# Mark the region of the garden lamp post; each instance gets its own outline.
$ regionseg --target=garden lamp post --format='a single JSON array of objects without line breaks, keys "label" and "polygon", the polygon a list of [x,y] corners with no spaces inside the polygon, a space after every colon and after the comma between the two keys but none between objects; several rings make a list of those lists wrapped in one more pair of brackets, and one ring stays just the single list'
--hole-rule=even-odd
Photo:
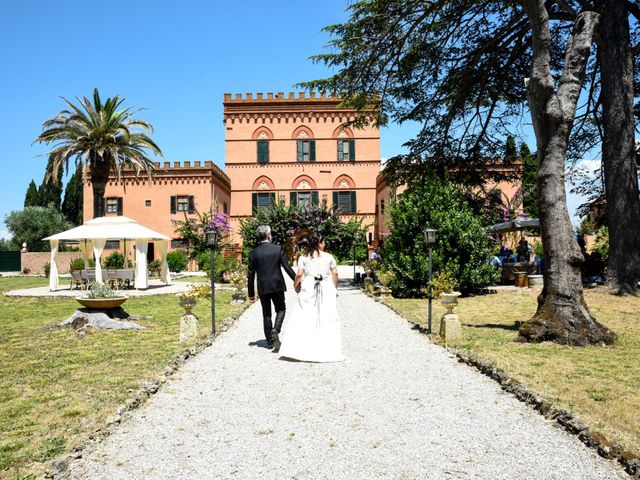
[{"label": "garden lamp post", "polygon": [[356,248],[357,242],[355,238],[352,240],[353,252],[353,283],[355,286],[356,282]]},{"label": "garden lamp post", "polygon": [[428,256],[429,260],[428,269],[428,324],[427,333],[430,334],[432,333],[432,301],[433,297],[432,292],[433,292],[432,277],[432,248],[435,243],[436,239],[436,234],[437,230],[433,229],[427,227],[423,229],[423,233],[426,245],[428,249]]},{"label": "garden lamp post", "polygon": [[213,229],[205,232],[206,240],[206,246],[210,249],[211,265],[211,271],[210,275],[211,285],[211,303],[212,325],[212,336],[216,336],[215,313],[215,292],[214,269],[214,254],[217,247],[218,239],[219,234],[217,230]]}]

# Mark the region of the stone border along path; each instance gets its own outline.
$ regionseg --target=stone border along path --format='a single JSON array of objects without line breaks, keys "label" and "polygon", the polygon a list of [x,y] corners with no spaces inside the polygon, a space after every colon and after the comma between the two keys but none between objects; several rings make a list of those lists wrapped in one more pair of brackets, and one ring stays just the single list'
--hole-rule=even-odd
[{"label": "stone border along path", "polygon": [[[457,360],[454,355],[429,341],[402,318],[355,289],[341,288],[338,300],[346,361],[338,364],[317,364],[279,360],[277,355],[253,343],[262,338],[260,305],[256,303],[210,347],[184,365],[141,409],[133,412],[96,450],[72,463],[63,478],[80,479],[399,479],[596,479],[629,478],[618,465],[602,458],[579,441],[501,389],[497,383]],[[286,296],[290,311],[296,298],[290,290]]]}]

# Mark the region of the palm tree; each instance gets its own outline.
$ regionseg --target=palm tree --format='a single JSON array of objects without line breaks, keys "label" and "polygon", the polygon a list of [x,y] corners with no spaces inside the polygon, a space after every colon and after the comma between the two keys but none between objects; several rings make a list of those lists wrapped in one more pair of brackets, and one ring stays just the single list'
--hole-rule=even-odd
[{"label": "palm tree", "polygon": [[77,98],[79,107],[63,97],[69,108],[61,111],[55,117],[44,122],[43,131],[33,143],[53,144],[53,149],[48,153],[49,159],[45,180],[51,178],[56,181],[61,169],[69,172],[69,159],[75,159],[75,167],[79,164],[88,168],[93,188],[94,218],[104,216],[104,194],[109,175],[115,172],[119,181],[125,167],[134,168],[137,175],[144,169],[150,178],[155,165],[147,156],[146,150],[150,150],[161,157],[163,153],[150,137],[137,129],[152,133],[153,127],[149,122],[132,118],[139,110],[132,111],[130,107],[117,111],[125,100],[116,95],[102,103],[97,89],[93,90],[93,104],[87,97]]}]

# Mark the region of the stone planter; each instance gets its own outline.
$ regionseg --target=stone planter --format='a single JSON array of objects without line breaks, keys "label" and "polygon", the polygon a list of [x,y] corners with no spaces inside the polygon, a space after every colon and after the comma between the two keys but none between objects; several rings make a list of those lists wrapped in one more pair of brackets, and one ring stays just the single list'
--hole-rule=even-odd
[{"label": "stone planter", "polygon": [[190,315],[192,314],[191,310],[195,307],[196,303],[197,303],[195,298],[193,297],[180,297],[179,303],[181,307],[185,309],[185,315]]},{"label": "stone planter", "polygon": [[528,286],[531,287],[542,288],[543,286],[543,275],[528,275],[527,279],[528,281]]},{"label": "stone planter", "polygon": [[232,304],[243,304],[247,301],[247,297],[242,288],[236,286],[236,290],[233,294],[232,299]]},{"label": "stone planter", "polygon": [[459,292],[449,292],[440,294],[441,304],[445,307],[447,311],[445,315],[453,313],[453,309],[458,305],[458,297],[462,294]]},{"label": "stone planter", "polygon": [[105,310],[114,308],[118,307],[124,303],[129,297],[103,298],[96,298],[76,297],[77,301],[86,308]]},{"label": "stone planter", "polygon": [[378,275],[378,279],[381,285],[386,289],[387,289],[393,278],[393,276],[389,274],[381,273],[379,274]]}]

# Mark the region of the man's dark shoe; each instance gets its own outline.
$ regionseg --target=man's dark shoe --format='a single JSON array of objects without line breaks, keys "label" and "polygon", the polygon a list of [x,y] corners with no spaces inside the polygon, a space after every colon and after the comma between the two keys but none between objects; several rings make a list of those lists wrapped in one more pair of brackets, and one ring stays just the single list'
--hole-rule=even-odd
[{"label": "man's dark shoe", "polygon": [[267,342],[267,348],[269,349],[273,349],[274,347],[274,343],[272,342]]},{"label": "man's dark shoe", "polygon": [[279,351],[281,344],[278,331],[274,328],[271,332],[271,339],[274,347],[274,351]]}]

